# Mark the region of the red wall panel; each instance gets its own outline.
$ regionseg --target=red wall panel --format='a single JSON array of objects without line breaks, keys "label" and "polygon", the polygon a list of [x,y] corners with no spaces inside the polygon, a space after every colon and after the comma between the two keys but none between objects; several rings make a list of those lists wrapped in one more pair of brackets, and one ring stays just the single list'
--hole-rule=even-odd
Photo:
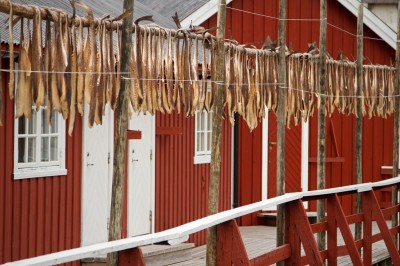
[{"label": "red wall panel", "polygon": [[[5,99],[5,120],[4,126],[0,128],[0,259],[0,263],[18,260],[76,247],[80,246],[81,210],[81,173],[82,121],[78,115],[75,129],[72,137],[66,136],[66,166],[68,170],[67,176],[36,178],[17,180],[13,180],[14,118],[14,101],[9,99],[8,94],[7,75],[3,74],[3,99]],[[72,263],[72,265],[80,265],[77,261]],[[9,63],[3,62],[3,66]]]},{"label": "red wall panel", "polygon": [[[228,5],[227,14],[226,39],[231,37],[241,43],[255,43],[257,47],[269,35],[273,40],[277,39],[278,28],[279,0],[263,1],[253,1],[235,0]],[[261,150],[262,144],[261,124],[251,134],[244,121],[239,119],[239,205],[244,205],[261,199],[261,164]],[[327,187],[347,185],[354,183],[354,135],[355,117],[347,117],[335,113],[332,117],[327,119],[327,156],[337,157],[336,149],[333,142],[331,120],[334,128],[340,156],[346,157],[344,163],[328,163],[326,167],[327,174],[326,181]],[[393,121],[390,116],[388,119],[378,118],[364,119],[363,134],[363,164],[363,175],[366,182],[386,178],[381,175],[381,165],[391,165],[392,155]],[[288,4],[288,18],[306,20],[287,20],[287,44],[292,50],[306,51],[310,42],[319,42],[319,0],[290,0]],[[328,22],[327,39],[327,48],[330,55],[336,58],[340,49],[351,61],[356,58],[356,24],[356,17],[337,1],[331,0],[328,3]],[[291,130],[286,130],[286,191],[298,191],[300,186],[301,127],[291,126]],[[364,39],[364,54],[373,64],[391,64],[394,60],[394,50],[383,41]],[[276,164],[276,148],[272,144],[269,154],[269,179],[268,189],[270,194],[275,194]],[[309,147],[309,157],[317,157],[317,118],[315,110],[314,116],[310,118]],[[269,142],[276,142],[276,119],[274,114],[269,115]],[[309,163],[309,189],[316,189],[316,163]],[[243,225],[255,224],[259,222],[254,214],[240,219]],[[351,201],[351,196],[341,198],[345,204],[344,208],[347,213],[355,210]],[[378,36],[365,26],[364,31],[364,36],[377,38]],[[203,25],[208,28],[216,25],[215,15]],[[314,209],[315,205],[311,203],[310,208]],[[235,9],[251,12],[241,12]]]},{"label": "red wall panel", "polygon": [[[159,113],[156,114],[156,180],[155,219],[155,230],[160,231],[175,227],[182,224],[207,216],[208,204],[208,190],[210,170],[210,164],[194,164],[194,117],[185,117],[185,115],[174,112],[172,115],[166,115]],[[228,121],[224,120],[222,130],[220,197],[219,210],[231,209],[231,134],[232,128]],[[189,241],[194,243],[200,245],[205,243],[205,231],[191,235]],[[183,134],[178,134],[166,135],[157,133],[158,128],[178,128]]]}]

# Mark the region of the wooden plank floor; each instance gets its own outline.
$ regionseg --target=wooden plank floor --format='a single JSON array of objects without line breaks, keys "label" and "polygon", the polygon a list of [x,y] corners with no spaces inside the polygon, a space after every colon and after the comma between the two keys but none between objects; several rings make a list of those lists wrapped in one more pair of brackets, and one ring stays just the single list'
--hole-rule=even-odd
[{"label": "wooden plank floor", "polygon": [[[276,247],[276,227],[266,226],[251,226],[247,227],[240,227],[240,229],[245,246],[250,259],[254,258],[271,250]],[[173,264],[175,266],[197,266],[206,265],[205,257],[206,255],[206,247],[203,245],[190,250],[192,253],[192,259],[187,261]],[[373,264],[387,259],[389,256],[385,244],[383,240],[373,244]],[[349,256],[338,257],[338,265],[352,265],[351,261]],[[343,245],[344,243],[339,231],[338,236],[338,245]],[[377,226],[374,222],[373,227],[373,234],[380,232]],[[354,225],[351,228],[354,233]],[[172,264],[164,264],[168,266]]]}]

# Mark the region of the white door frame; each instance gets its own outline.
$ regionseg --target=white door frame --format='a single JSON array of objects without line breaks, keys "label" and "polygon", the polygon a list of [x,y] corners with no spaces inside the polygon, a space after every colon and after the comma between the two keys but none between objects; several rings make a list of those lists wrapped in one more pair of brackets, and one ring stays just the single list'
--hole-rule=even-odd
[{"label": "white door frame", "polygon": [[[261,190],[262,196],[262,200],[266,200],[268,198],[267,193],[268,195],[268,152],[269,148],[268,139],[268,109],[264,118],[262,122],[262,192]],[[302,120],[301,149],[301,187],[303,192],[308,190],[308,172],[309,142],[309,123]],[[304,202],[305,209],[308,207],[308,202]],[[276,207],[271,207],[273,208],[267,210],[276,210]]]}]

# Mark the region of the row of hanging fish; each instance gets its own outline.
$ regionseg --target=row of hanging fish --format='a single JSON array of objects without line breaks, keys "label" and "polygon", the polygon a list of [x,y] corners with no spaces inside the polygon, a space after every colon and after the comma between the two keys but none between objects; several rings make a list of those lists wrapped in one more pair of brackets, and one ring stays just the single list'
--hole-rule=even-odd
[{"label": "row of hanging fish", "polygon": [[[322,95],[319,88],[318,52],[296,53],[287,54],[287,75],[286,84],[278,84],[278,53],[276,49],[259,49],[241,46],[229,40],[225,44],[225,78],[220,81],[215,81],[216,51],[215,40],[210,33],[194,34],[189,30],[183,29],[176,31],[154,26],[136,26],[132,41],[132,47],[129,73],[121,73],[121,29],[111,30],[106,27],[107,19],[96,20],[92,17],[90,28],[83,27],[81,18],[75,16],[73,20],[67,14],[57,10],[47,9],[51,20],[43,20],[40,10],[36,7],[36,14],[33,19],[18,18],[20,27],[20,43],[18,61],[18,71],[14,71],[14,63],[10,64],[9,96],[16,99],[16,117],[24,116],[30,119],[33,105],[38,110],[42,105],[47,107],[48,121],[51,122],[51,110],[54,109],[62,114],[65,119],[69,118],[69,133],[72,134],[76,115],[88,112],[89,125],[101,124],[106,104],[110,104],[112,109],[116,108],[121,79],[125,79],[130,85],[130,112],[171,113],[175,110],[189,116],[194,114],[198,110],[211,110],[215,91],[220,83],[224,89],[225,118],[234,124],[234,112],[239,113],[253,130],[265,115],[266,109],[275,112],[277,108],[279,89],[287,90],[286,107],[286,119],[288,127],[291,123],[298,124],[302,119],[307,120],[319,106],[319,98],[326,97],[328,115],[336,109],[343,114],[355,114],[357,105],[355,64],[346,60],[327,59],[327,93]],[[364,67],[363,106],[363,115],[385,117],[394,112],[393,98],[395,73],[393,68],[367,65]],[[13,43],[13,25],[16,21],[11,8],[9,23],[10,62],[14,62]]]}]

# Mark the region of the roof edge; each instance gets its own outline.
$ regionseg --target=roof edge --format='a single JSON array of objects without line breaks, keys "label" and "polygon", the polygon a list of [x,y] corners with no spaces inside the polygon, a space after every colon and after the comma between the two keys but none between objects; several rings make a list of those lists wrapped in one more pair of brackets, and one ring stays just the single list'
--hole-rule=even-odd
[{"label": "roof edge", "polygon": [[[387,25],[374,14],[370,10],[364,6],[364,16],[363,20],[365,25],[367,26],[381,38],[389,45],[394,49],[396,49],[396,44],[397,34]],[[358,6],[360,2],[356,0],[338,0],[339,4],[340,3],[354,15],[357,17],[358,15]]]},{"label": "roof edge", "polygon": [[[194,25],[199,25],[201,24],[208,19],[218,11],[218,0],[210,0],[191,14],[181,21],[182,27],[186,28],[187,26],[188,28],[191,23]],[[226,0],[226,4],[228,4],[233,1],[231,0]]]}]

